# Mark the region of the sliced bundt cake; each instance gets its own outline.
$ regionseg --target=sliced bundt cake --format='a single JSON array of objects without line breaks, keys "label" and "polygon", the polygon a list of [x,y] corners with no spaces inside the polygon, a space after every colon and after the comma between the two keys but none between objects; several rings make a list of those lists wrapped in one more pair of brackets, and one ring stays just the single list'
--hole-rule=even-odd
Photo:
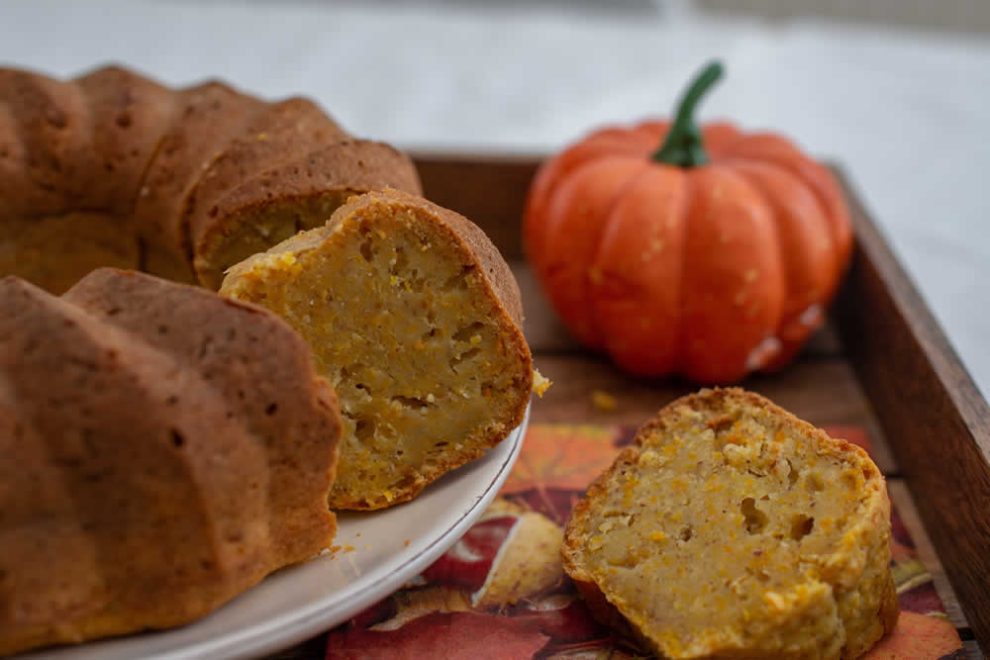
[{"label": "sliced bundt cake", "polygon": [[860,656],[896,624],[898,609],[890,569],[890,511],[883,477],[864,451],[846,442],[834,439],[756,395],[737,390],[709,390],[673,402],[638,432],[634,445],[622,451],[610,469],[597,480],[574,510],[565,532],[563,564],[597,614],[607,621],[624,623],[658,655],[669,658],[854,658]]},{"label": "sliced bundt cake", "polygon": [[223,299],[209,292],[133,273],[99,269],[59,299],[13,276],[0,280],[0,454],[0,628],[0,655],[34,647],[183,624],[206,614],[279,567],[309,558],[330,545],[335,521],[325,504],[335,468],[340,422],[333,390],[315,373],[307,346],[287,325],[262,309]]},{"label": "sliced bundt cake", "polygon": [[331,381],[340,400],[344,423],[340,471],[329,501],[334,508],[375,509],[406,501],[445,472],[478,457],[521,422],[533,380],[531,356],[521,332],[522,312],[517,285],[507,265],[481,230],[461,216],[411,195],[392,190],[356,197],[338,209],[324,227],[306,231],[231,268],[221,288],[222,295],[263,305],[283,317],[305,337],[313,351],[319,371]]},{"label": "sliced bundt cake", "polygon": [[65,83],[18,69],[0,69],[0,275],[15,274],[59,294],[95,267],[109,265],[144,270],[173,280],[218,287],[225,269],[254,252],[264,250],[302,228],[321,225],[346,196],[386,186],[416,192],[420,190],[414,166],[406,156],[383,145],[353,139],[315,104],[299,97],[270,104],[214,81],[174,91],[120,67],[106,67]]},{"label": "sliced bundt cake", "polygon": [[228,268],[252,255],[263,251],[303,230],[323,226],[334,211],[350,197],[363,192],[391,187],[413,192],[420,190],[417,175],[407,156],[385,144],[363,140],[345,139],[333,145],[271,167],[214,197],[211,204],[204,206],[190,217],[191,236],[194,243],[194,264],[199,282],[212,289],[218,289]]},{"label": "sliced bundt cake", "polygon": [[144,253],[142,268],[160,276],[194,284],[195,277],[190,260],[192,249],[187,227],[184,223],[186,203],[204,172],[214,160],[221,156],[228,143],[247,130],[248,124],[266,107],[263,102],[239,92],[220,82],[211,81],[174,93],[175,114],[147,164],[141,187],[135,200],[132,215]]}]

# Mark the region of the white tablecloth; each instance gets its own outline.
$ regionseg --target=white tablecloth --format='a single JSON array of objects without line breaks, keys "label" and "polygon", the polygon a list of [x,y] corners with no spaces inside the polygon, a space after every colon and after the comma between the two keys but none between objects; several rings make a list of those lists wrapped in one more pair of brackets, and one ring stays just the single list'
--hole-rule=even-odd
[{"label": "white tablecloth", "polygon": [[771,24],[741,19],[712,19],[675,2],[664,3],[662,11],[646,8],[605,11],[609,3],[508,2],[503,6],[474,2],[425,4],[378,1],[341,5],[315,0],[293,2],[93,1],[0,2],[0,62],[68,76],[109,61],[124,62],[175,85],[217,75],[255,92],[277,97],[301,92],[318,99],[353,132],[410,147],[532,152],[556,149],[595,125],[669,112],[684,81],[709,57],[723,58],[730,74],[702,108],[706,118],[730,117],[746,127],[772,127],[792,136],[811,151],[841,161],[853,175],[863,195],[983,392],[990,394],[990,174],[990,39],[883,30],[807,21]]}]

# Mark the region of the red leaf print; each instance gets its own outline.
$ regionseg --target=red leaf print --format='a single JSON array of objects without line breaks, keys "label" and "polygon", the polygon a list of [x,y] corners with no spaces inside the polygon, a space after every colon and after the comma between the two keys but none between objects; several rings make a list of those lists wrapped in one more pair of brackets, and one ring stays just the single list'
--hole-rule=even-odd
[{"label": "red leaf print", "polygon": [[500,548],[506,540],[519,519],[514,516],[499,516],[476,523],[454,546],[423,572],[423,577],[432,583],[461,587],[476,591],[483,586]]},{"label": "red leaf print", "polygon": [[416,660],[436,658],[451,660],[515,660],[532,657],[550,640],[530,623],[511,618],[472,613],[437,614],[419,618],[394,631],[376,632],[358,629],[332,632],[328,639],[326,660]]}]

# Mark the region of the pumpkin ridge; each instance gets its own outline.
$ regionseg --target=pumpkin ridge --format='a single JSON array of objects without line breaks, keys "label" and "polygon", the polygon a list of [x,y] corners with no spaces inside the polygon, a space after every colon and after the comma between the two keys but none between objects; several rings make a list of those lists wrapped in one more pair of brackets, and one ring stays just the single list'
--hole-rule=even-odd
[{"label": "pumpkin ridge", "polygon": [[[648,163],[639,158],[620,154],[604,156],[581,165],[564,178],[548,201],[547,209],[549,218],[545,248],[547,252],[541,265],[541,273],[547,277],[543,285],[552,305],[565,321],[577,338],[595,349],[601,348],[601,338],[589,302],[591,269],[599,240],[602,236],[606,215],[602,212],[613,205],[618,191],[623,189],[631,176],[621,170],[634,170],[649,167]],[[580,213],[583,218],[577,226],[561,213],[562,209],[576,210],[585,207]],[[581,185],[593,174],[596,180],[615,177],[607,187]],[[586,208],[594,200],[594,209]]]},{"label": "pumpkin ridge", "polygon": [[[765,186],[770,182],[760,180],[759,170],[784,179],[815,205],[819,215],[819,232],[828,244],[826,248],[814,247],[814,238],[807,229],[790,227],[782,228],[782,223],[790,223],[786,207],[770,201],[771,208],[781,206],[781,212],[774,212],[773,217],[778,235],[785,293],[782,315],[775,334],[780,347],[776,355],[769,358],[759,369],[763,371],[771,371],[787,363],[800,348],[809,336],[824,324],[824,308],[830,301],[824,296],[829,286],[818,272],[824,267],[817,262],[816,251],[835,254],[838,250],[828,218],[828,213],[812,185],[793,171],[774,162],[746,159],[744,167],[752,170],[739,169],[739,173],[751,180],[758,191],[768,200],[776,194]],[[795,272],[793,265],[795,258],[787,252],[787,243],[793,240],[795,235],[799,235],[804,246],[798,259],[799,269],[805,269],[805,273]],[[785,234],[790,234],[790,238],[785,241]]]},{"label": "pumpkin ridge", "polygon": [[[828,224],[829,233],[836,256],[835,265],[837,275],[847,267],[852,244],[848,211],[840,191],[830,172],[821,165],[803,154],[791,141],[776,135],[765,133],[758,133],[744,137],[734,144],[736,148],[748,146],[755,151],[751,154],[732,154],[732,158],[742,158],[775,165],[790,172],[805,183],[812,192],[819,204]],[[831,298],[838,283],[838,276],[833,290],[823,297],[826,303]],[[773,150],[758,141],[770,140]]]},{"label": "pumpkin ridge", "polygon": [[[675,373],[684,373],[685,367],[686,343],[686,334],[684,330],[685,306],[684,284],[686,270],[689,266],[687,259],[682,259],[677,282],[677,315],[674,366]],[[697,205],[696,196],[697,186],[693,174],[689,170],[684,178],[684,202],[679,221],[685,225],[683,240],[680,250],[684,250],[690,239],[691,217]]]},{"label": "pumpkin ridge", "polygon": [[644,163],[644,167],[638,172],[630,177],[620,186],[616,190],[612,198],[609,202],[597,228],[597,235],[594,242],[595,246],[591,259],[585,271],[585,289],[586,297],[592,309],[590,317],[593,334],[600,339],[600,343],[605,347],[606,342],[603,336],[601,325],[598,319],[598,298],[595,294],[596,286],[591,276],[592,271],[598,271],[599,262],[601,255],[602,241],[611,218],[621,199],[649,169],[650,163]]},{"label": "pumpkin ridge", "polygon": [[785,169],[772,164],[752,159],[743,167],[725,165],[734,174],[744,180],[755,195],[767,209],[771,222],[776,255],[780,274],[781,302],[778,317],[770,334],[756,347],[747,360],[747,369],[751,371],[760,371],[777,358],[783,349],[784,340],[781,336],[781,332],[785,325],[794,319],[787,316],[788,307],[793,285],[789,276],[780,225],[785,220],[777,208],[776,203],[771,200],[770,192],[759,178],[744,167],[751,167],[779,169],[789,176],[798,184],[807,186],[804,182]]},{"label": "pumpkin ridge", "polygon": [[[775,158],[759,158],[751,156],[733,156],[732,160],[747,163],[751,163],[761,166],[776,168],[788,174],[798,181],[811,193],[817,204],[826,223],[831,248],[838,252],[840,247],[830,218],[832,214],[822,190],[803,174],[801,167],[796,167]],[[807,161],[799,154],[790,155],[795,160]],[[802,165],[808,165],[805,161]]]}]

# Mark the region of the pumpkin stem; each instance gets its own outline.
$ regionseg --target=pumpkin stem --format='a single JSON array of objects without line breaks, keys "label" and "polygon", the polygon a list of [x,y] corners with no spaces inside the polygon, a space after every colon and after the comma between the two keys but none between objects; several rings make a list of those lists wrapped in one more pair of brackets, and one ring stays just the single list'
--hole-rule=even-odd
[{"label": "pumpkin stem", "polygon": [[652,154],[651,159],[656,162],[682,167],[693,167],[706,164],[709,160],[704,148],[701,131],[694,118],[695,108],[700,100],[723,75],[723,65],[718,61],[712,61],[693,80],[679,104],[674,122],[659,149]]}]

